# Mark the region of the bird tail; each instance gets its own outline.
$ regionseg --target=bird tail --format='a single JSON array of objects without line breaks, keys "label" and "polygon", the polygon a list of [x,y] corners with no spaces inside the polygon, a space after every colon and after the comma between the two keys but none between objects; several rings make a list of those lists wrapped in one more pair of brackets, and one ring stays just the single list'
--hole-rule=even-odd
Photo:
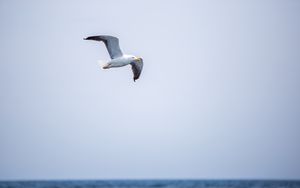
[{"label": "bird tail", "polygon": [[104,69],[104,68],[107,64],[108,62],[104,60],[98,60],[98,62],[97,62],[100,67]]}]

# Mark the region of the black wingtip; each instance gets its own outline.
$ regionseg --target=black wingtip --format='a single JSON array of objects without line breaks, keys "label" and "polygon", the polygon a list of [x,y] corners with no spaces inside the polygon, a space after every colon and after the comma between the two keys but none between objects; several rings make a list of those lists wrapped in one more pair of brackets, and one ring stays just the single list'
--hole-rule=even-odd
[{"label": "black wingtip", "polygon": [[133,77],[134,82],[136,82],[136,80],[140,79],[138,78],[140,77]]},{"label": "black wingtip", "polygon": [[86,40],[90,40],[93,39],[93,36],[90,36],[82,39]]},{"label": "black wingtip", "polygon": [[85,40],[97,40],[97,36],[90,36],[85,38],[83,39]]}]

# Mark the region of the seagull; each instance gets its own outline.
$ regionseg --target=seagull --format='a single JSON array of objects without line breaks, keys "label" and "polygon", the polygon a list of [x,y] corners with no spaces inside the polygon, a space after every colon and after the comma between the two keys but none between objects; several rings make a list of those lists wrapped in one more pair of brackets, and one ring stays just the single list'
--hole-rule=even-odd
[{"label": "seagull", "polygon": [[104,64],[102,68],[105,69],[121,67],[125,66],[130,64],[133,72],[133,78],[134,82],[139,78],[143,67],[143,60],[141,57],[137,57],[137,56],[123,54],[120,48],[119,44],[119,40],[117,37],[106,35],[101,35],[97,36],[90,36],[86,38],[83,39],[85,40],[89,40],[100,41],[104,42],[105,45],[111,58],[111,60]]}]

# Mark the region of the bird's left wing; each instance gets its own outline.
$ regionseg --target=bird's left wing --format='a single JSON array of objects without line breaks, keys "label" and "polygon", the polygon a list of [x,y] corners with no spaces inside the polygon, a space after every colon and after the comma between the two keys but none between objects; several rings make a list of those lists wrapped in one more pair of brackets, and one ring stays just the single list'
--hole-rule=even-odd
[{"label": "bird's left wing", "polygon": [[101,35],[97,36],[91,36],[84,39],[87,40],[91,40],[100,41],[104,42],[111,58],[112,59],[120,57],[123,55],[119,45],[119,41],[117,37],[110,36],[106,35]]},{"label": "bird's left wing", "polygon": [[134,81],[138,79],[139,78],[143,68],[143,62],[142,58],[140,58],[137,60],[132,62],[131,64],[134,77],[133,78]]}]

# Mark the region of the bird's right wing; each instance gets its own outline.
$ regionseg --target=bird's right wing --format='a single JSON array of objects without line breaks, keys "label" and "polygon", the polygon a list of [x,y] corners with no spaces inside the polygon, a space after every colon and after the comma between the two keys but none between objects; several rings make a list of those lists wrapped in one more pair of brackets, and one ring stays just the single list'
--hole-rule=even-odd
[{"label": "bird's right wing", "polygon": [[90,40],[101,41],[105,43],[106,47],[111,58],[112,59],[120,57],[123,55],[119,45],[119,41],[118,38],[111,36],[105,35],[101,35],[99,36],[91,36],[84,39],[86,40]]},{"label": "bird's right wing", "polygon": [[138,79],[139,78],[143,68],[143,62],[142,58],[138,59],[140,60],[134,61],[131,63],[132,69],[134,75],[133,79],[134,81]]}]

